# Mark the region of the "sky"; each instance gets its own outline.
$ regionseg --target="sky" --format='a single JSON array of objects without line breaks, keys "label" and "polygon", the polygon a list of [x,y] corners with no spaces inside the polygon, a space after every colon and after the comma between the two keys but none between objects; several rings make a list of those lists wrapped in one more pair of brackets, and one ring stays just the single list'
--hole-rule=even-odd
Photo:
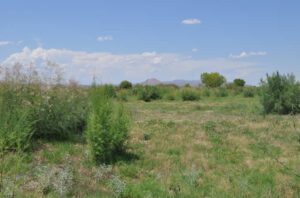
[{"label": "sky", "polygon": [[218,72],[222,74],[230,81],[236,78],[243,78],[250,84],[257,85],[266,74],[278,71],[282,73],[294,73],[300,80],[300,0],[294,0],[125,0],[1,0],[0,13],[0,66],[5,67],[10,67],[18,62],[26,67],[33,65],[38,68],[49,67],[54,63],[59,66],[66,78],[76,80],[84,84],[90,84],[94,76],[103,83],[118,83],[123,80],[129,80],[133,82],[140,82],[150,78],[156,78],[162,81],[166,81],[178,79],[193,80],[199,80],[202,72]]}]

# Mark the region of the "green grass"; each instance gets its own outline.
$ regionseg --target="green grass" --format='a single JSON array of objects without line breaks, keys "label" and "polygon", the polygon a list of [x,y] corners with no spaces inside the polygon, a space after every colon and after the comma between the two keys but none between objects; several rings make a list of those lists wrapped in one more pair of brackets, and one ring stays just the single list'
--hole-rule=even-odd
[{"label": "green grass", "polygon": [[[20,162],[16,163],[18,156],[12,153],[1,158],[1,168],[5,178],[13,179],[17,175],[16,188],[10,190],[15,192],[15,197],[61,197],[53,188],[41,192],[37,177],[33,174],[39,167],[48,166],[49,170],[60,170],[59,174],[66,173],[68,166],[71,171],[72,184],[69,188],[67,197],[226,197],[300,197],[300,116],[262,115],[258,98],[245,98],[241,96],[215,97],[203,97],[198,101],[173,101],[159,100],[151,102],[145,102],[131,99],[124,104],[131,113],[133,119],[129,137],[127,152],[119,157],[111,166],[98,167],[89,161],[88,150],[85,141],[78,141],[74,140],[50,142],[44,141],[39,142],[31,152],[25,153]],[[30,189],[27,184],[31,184]]]}]

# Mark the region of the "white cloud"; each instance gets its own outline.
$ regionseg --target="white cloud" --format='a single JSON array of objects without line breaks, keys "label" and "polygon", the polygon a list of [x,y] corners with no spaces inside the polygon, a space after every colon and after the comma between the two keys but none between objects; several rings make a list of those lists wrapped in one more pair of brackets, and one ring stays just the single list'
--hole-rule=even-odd
[{"label": "white cloud", "polygon": [[231,53],[230,58],[240,59],[241,58],[245,58],[253,56],[263,56],[267,55],[267,52],[261,51],[257,52],[241,52],[241,53],[237,55],[232,55]]},{"label": "white cloud", "polygon": [[4,46],[13,44],[13,42],[11,41],[0,41],[0,46]]},{"label": "white cloud", "polygon": [[182,24],[188,25],[192,25],[201,24],[201,21],[200,20],[195,18],[190,18],[192,19],[186,19],[182,21]]},{"label": "white cloud", "polygon": [[196,48],[193,48],[192,51],[193,52],[197,52],[200,51]]},{"label": "white cloud", "polygon": [[103,36],[99,36],[97,37],[97,41],[101,42],[106,41],[112,41],[113,39],[114,38],[110,35],[107,35]]},{"label": "white cloud", "polygon": [[[229,80],[237,77],[250,78],[256,76],[261,77],[266,72],[263,71],[253,63],[225,58],[195,59],[177,54],[150,52],[127,54],[115,54],[104,52],[94,52],[76,51],[64,49],[48,49],[40,48],[32,49],[25,47],[21,52],[15,53],[6,58],[2,64],[8,66],[18,63],[25,65],[23,66],[35,65],[38,70],[45,71],[49,71],[48,67],[50,62],[59,64],[62,71],[65,75],[65,79],[75,79],[85,84],[90,84],[94,75],[103,82],[112,83],[118,83],[122,80],[126,79],[135,82],[141,82],[148,78],[154,77],[162,80],[185,79],[199,79],[202,72],[212,72],[217,71],[225,75]],[[262,75],[256,75],[259,73]]]}]

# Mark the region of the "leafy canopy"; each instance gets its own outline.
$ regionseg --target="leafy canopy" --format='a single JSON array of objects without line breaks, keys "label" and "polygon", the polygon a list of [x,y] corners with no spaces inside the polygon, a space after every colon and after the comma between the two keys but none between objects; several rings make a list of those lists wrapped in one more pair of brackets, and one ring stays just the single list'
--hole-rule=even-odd
[{"label": "leafy canopy", "polygon": [[214,73],[202,73],[201,76],[202,83],[206,84],[205,85],[205,86],[215,88],[215,87],[219,87],[226,82],[226,81],[225,77],[220,74],[216,72],[212,72]]}]

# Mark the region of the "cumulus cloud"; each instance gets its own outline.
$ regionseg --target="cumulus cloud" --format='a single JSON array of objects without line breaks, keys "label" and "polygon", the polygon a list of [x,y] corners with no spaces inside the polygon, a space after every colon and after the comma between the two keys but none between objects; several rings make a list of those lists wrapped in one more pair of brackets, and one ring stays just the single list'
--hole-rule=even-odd
[{"label": "cumulus cloud", "polygon": [[201,24],[201,21],[200,20],[195,18],[190,18],[192,19],[186,19],[182,20],[182,24],[188,25],[192,25]]},{"label": "cumulus cloud", "polygon": [[3,46],[10,45],[14,43],[11,41],[0,41],[0,47]]},{"label": "cumulus cloud", "polygon": [[110,35],[107,35],[103,36],[99,36],[97,37],[97,41],[101,42],[106,41],[112,41],[113,39],[114,38]]},{"label": "cumulus cloud", "polygon": [[231,53],[230,58],[240,59],[241,58],[245,58],[253,56],[263,56],[267,55],[267,52],[261,51],[257,52],[241,52],[241,53],[237,55],[232,55]]},{"label": "cumulus cloud", "polygon": [[[25,66],[34,65],[39,68],[44,68],[49,66],[49,62],[58,64],[65,75],[65,79],[74,79],[86,84],[90,84],[94,76],[106,83],[118,83],[122,80],[126,79],[135,82],[141,82],[148,78],[154,77],[162,80],[185,79],[199,79],[202,72],[211,72],[216,71],[220,72],[230,79],[237,77],[241,77],[245,78],[253,76],[259,76],[252,74],[262,73],[255,63],[247,62],[225,58],[199,59],[195,59],[178,54],[168,53],[147,52],[130,54],[115,54],[104,52],[94,52],[76,51],[65,49],[47,49],[41,48],[32,49],[25,47],[22,51],[12,54],[4,60],[3,65],[9,66],[19,62]],[[42,70],[47,72],[47,69]]]}]

